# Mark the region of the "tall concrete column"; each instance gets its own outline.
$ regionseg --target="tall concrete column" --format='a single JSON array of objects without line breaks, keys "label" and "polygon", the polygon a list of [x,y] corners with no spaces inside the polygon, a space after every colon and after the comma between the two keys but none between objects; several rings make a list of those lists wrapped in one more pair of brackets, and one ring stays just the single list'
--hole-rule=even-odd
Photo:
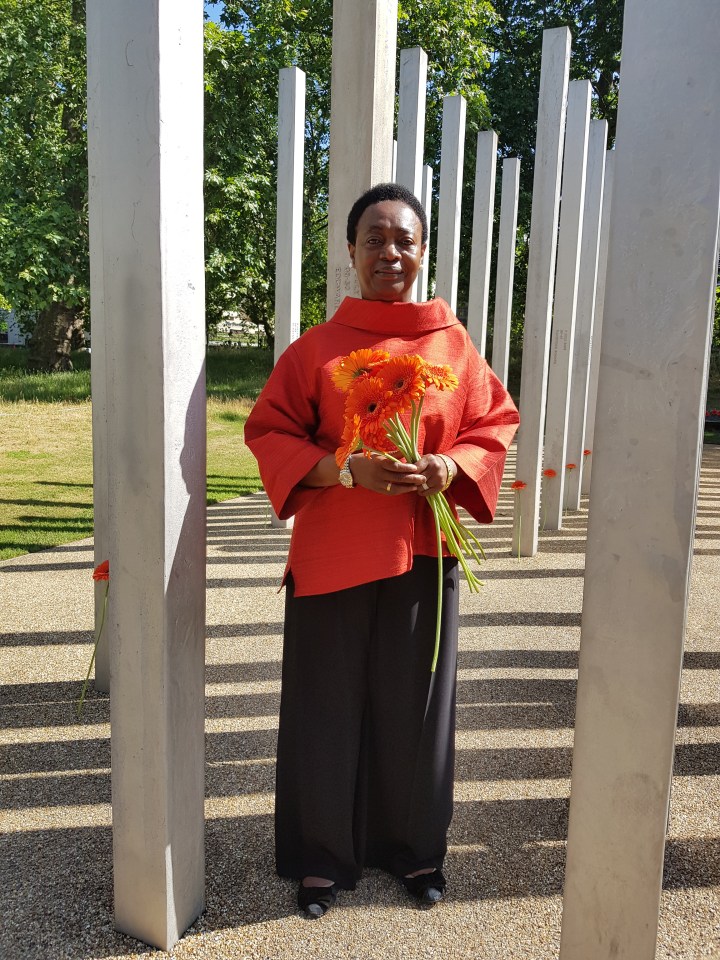
[{"label": "tall concrete column", "polygon": [[[304,169],[305,93],[306,75],[297,66],[279,70],[278,143],[276,241],[275,330],[274,357],[275,364],[283,352],[300,334],[302,255],[302,225]],[[288,529],[293,527],[293,518],[281,519],[271,508],[270,523],[273,528]]]},{"label": "tall concrete column", "polygon": [[468,306],[467,329],[480,355],[485,357],[486,347],[490,268],[494,214],[496,167],[498,138],[494,130],[478,132],[477,147],[472,242]]},{"label": "tall concrete column", "polygon": [[516,478],[527,486],[517,493],[513,530],[513,553],[531,557],[537,552],[542,444],[546,408],[547,374],[557,241],[561,175],[566,111],[571,37],[567,27],[544,30],[537,129],[523,346],[520,406],[521,424],[517,446]]},{"label": "tall concrete column", "polygon": [[397,22],[397,0],[334,0],[331,96],[327,293],[327,317],[331,317],[345,296],[360,297],[360,292],[354,272],[349,263],[346,235],[347,216],[355,200],[374,184],[391,180],[392,174]]},{"label": "tall concrete column", "polygon": [[580,509],[581,484],[586,458],[583,454],[585,447],[584,429],[586,413],[590,354],[594,321],[598,260],[607,140],[607,120],[594,120],[590,125],[588,148],[587,176],[576,318],[575,341],[572,367],[566,453],[567,459],[576,464],[576,469],[565,476],[564,508],[572,510]]},{"label": "tall concrete column", "polygon": [[452,309],[456,309],[460,244],[460,226],[463,174],[466,109],[465,98],[458,96],[445,96],[443,103],[440,182],[436,267],[436,296],[445,299]]},{"label": "tall concrete column", "polygon": [[203,8],[192,0],[90,0],[87,6],[88,69],[91,119],[88,130],[94,160],[92,265],[101,269],[104,308],[100,314],[107,363],[98,371],[107,378],[108,550],[110,563],[111,741],[115,923],[119,930],[168,951],[204,906],[204,697],[205,577],[205,342],[203,237]]},{"label": "tall concrete column", "polygon": [[[585,416],[584,437],[584,447],[592,450],[594,443],[594,433],[602,339],[605,293],[605,286],[609,248],[609,238],[610,218],[613,187],[614,150],[609,150],[606,156],[604,187],[600,231],[600,236],[593,330],[590,348],[590,362],[588,378],[587,405]],[[590,492],[593,459],[592,454],[584,462],[581,483],[581,493],[587,496]]]},{"label": "tall concrete column", "polygon": [[[426,164],[423,169],[421,201],[426,214],[429,234],[431,229],[433,168]],[[423,302],[427,300],[428,292],[430,252],[430,239],[428,236],[425,253],[418,276],[418,301]]]},{"label": "tall concrete column", "polygon": [[692,552],[717,263],[720,208],[720,68],[717,55],[720,6],[713,0],[678,5],[674,0],[626,0],[616,150],[590,516],[588,534],[560,960],[653,960],[655,952]]},{"label": "tall concrete column", "polygon": [[576,315],[585,194],[588,136],[590,115],[591,85],[586,79],[570,82],[568,101],[555,291],[548,379],[547,404],[543,467],[555,469],[557,476],[553,483],[545,484],[543,510],[546,529],[555,530],[562,528],[567,434]]},{"label": "tall concrete column", "polygon": [[[427,75],[427,54],[419,47],[400,51],[400,66],[398,120],[396,182],[405,186],[420,200],[422,196],[422,187]],[[418,275],[413,286],[412,300],[419,300],[420,279]]]},{"label": "tall concrete column", "polygon": [[401,50],[400,62],[396,182],[405,186],[419,198],[421,198],[425,125],[427,72],[427,55],[421,47]]},{"label": "tall concrete column", "polygon": [[505,158],[503,162],[502,177],[500,222],[498,244],[493,332],[492,370],[507,387],[509,361],[516,240],[519,190],[520,160],[516,158]]},{"label": "tall concrete column", "polygon": [[297,67],[280,69],[279,77],[276,249],[275,332],[274,358],[276,362],[284,351],[300,334],[302,239],[304,137],[305,121],[305,73]]},{"label": "tall concrete column", "polygon": [[[90,299],[93,341],[91,359],[93,466],[94,567],[109,559],[109,482],[110,476],[107,425],[107,389],[111,369],[108,364],[105,329],[106,323],[103,282],[104,268],[102,246],[103,221],[101,205],[102,199],[102,157],[100,148],[103,123],[100,112],[99,85],[101,81],[95,56],[89,59],[87,67],[88,113],[88,176],[90,260]],[[103,623],[107,582],[94,582],[94,634],[97,644],[94,671],[94,687],[97,692],[110,692],[110,623]]]}]

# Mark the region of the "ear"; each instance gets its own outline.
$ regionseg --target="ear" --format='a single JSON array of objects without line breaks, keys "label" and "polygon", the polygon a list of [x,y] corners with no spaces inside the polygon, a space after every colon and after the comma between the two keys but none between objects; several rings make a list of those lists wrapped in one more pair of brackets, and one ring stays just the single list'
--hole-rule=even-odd
[{"label": "ear", "polygon": [[352,265],[354,266],[355,248],[355,244],[348,243],[348,248],[350,260]]}]

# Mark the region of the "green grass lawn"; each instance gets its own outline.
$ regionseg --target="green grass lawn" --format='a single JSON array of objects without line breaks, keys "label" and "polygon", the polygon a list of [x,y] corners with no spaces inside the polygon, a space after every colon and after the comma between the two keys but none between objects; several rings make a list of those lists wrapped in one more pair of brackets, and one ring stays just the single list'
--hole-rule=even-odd
[{"label": "green grass lawn", "polygon": [[[92,536],[93,528],[91,402],[0,402],[0,471],[3,481],[0,503],[0,560]],[[252,403],[247,400],[219,400],[211,397],[208,402],[207,499],[211,503],[254,492],[261,487],[256,462],[243,443],[243,427]]]},{"label": "green grass lawn", "polygon": [[[0,349],[0,474],[4,479],[0,499],[0,560],[91,536],[93,532],[92,469],[92,449],[89,354],[83,353],[73,356],[74,369],[71,373],[31,374],[25,369],[27,357],[24,349]],[[207,498],[209,504],[253,492],[261,488],[256,462],[243,443],[243,428],[253,400],[257,397],[272,368],[272,353],[254,348],[212,349],[207,356],[207,383],[208,401]]]},{"label": "green grass lawn", "polygon": [[[91,536],[93,531],[91,401],[87,353],[75,357],[76,371],[59,374],[29,374],[25,369],[25,350],[0,349],[0,474],[4,480],[0,496],[0,560]],[[255,348],[210,350],[207,361],[208,416],[207,485],[208,504],[254,492],[261,486],[255,461],[243,443],[243,427],[249,412],[273,365],[271,352]],[[708,408],[720,407],[720,380],[713,379],[708,394]],[[706,442],[720,443],[720,431],[705,431]]]}]

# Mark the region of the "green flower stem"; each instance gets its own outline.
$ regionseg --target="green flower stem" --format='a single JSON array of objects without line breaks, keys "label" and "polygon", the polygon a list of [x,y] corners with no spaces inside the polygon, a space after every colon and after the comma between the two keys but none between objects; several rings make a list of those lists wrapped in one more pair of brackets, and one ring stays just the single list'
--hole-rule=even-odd
[{"label": "green flower stem", "polygon": [[435,673],[439,654],[440,637],[442,617],[443,581],[443,571],[440,523],[437,511],[434,508],[433,511],[438,548],[438,597],[436,617],[436,628],[435,641],[432,664],[431,665],[431,673]]},{"label": "green flower stem", "polygon": [[90,676],[95,659],[98,646],[103,630],[106,616],[109,588],[109,579],[106,583],[100,627],[95,642],[90,662],[79,700],[76,706],[77,719],[81,718],[83,707]]},{"label": "green flower stem", "polygon": [[[442,617],[443,581],[444,577],[443,564],[442,534],[444,533],[448,549],[460,564],[471,592],[478,592],[483,583],[474,575],[468,564],[468,558],[472,558],[479,564],[486,558],[482,545],[474,533],[461,523],[455,516],[444,494],[439,492],[431,495],[426,499],[433,513],[437,540],[438,560],[438,591],[435,644],[431,672],[435,672],[438,658]],[[408,432],[398,413],[386,422],[386,434],[408,463],[416,463],[420,458],[418,447],[419,426],[422,408],[422,398],[418,405],[413,404]],[[386,452],[382,454],[392,460],[397,459]]]},{"label": "green flower stem", "polygon": [[522,520],[520,490],[516,490],[517,496],[518,518],[518,560],[520,560],[521,544]]}]

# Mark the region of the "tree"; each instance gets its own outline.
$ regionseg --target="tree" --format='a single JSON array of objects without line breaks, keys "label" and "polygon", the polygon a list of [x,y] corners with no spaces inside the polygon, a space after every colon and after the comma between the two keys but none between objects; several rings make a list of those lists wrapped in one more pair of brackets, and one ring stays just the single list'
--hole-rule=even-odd
[{"label": "tree", "polygon": [[[206,112],[208,116],[206,194],[208,225],[208,304],[212,322],[217,322],[224,310],[242,310],[271,337],[274,317],[274,254],[277,85],[279,68],[298,64],[307,75],[303,244],[302,327],[324,319],[332,24],[332,0],[226,0],[222,21],[224,30],[209,23],[206,28]],[[489,62],[486,34],[494,20],[493,6],[485,0],[405,0],[399,5],[398,48],[420,45],[430,52],[425,157],[434,166],[436,191],[439,183],[442,96],[462,92],[468,103],[468,130],[486,126],[490,115],[480,79]],[[468,231],[471,211],[467,213],[465,227]]]},{"label": "tree", "polygon": [[553,0],[540,4],[532,0],[494,0],[499,18],[492,30],[492,62],[485,78],[486,90],[492,114],[492,127],[498,131],[500,156],[515,156],[521,159],[521,176],[518,221],[518,240],[513,305],[513,353],[518,356],[522,333],[531,209],[542,40],[543,30],[567,25],[572,33],[571,79],[590,79],[593,90],[592,116],[609,120],[609,147],[614,143],[622,34],[623,0]]},{"label": "tree", "polygon": [[81,328],[86,315],[89,283],[87,216],[87,166],[85,124],[85,57],[84,4],[79,0],[34,0],[33,4],[13,0],[0,0],[0,257],[0,298],[13,305],[20,316],[35,315],[30,346],[32,362],[41,369],[69,369],[72,338]]}]

